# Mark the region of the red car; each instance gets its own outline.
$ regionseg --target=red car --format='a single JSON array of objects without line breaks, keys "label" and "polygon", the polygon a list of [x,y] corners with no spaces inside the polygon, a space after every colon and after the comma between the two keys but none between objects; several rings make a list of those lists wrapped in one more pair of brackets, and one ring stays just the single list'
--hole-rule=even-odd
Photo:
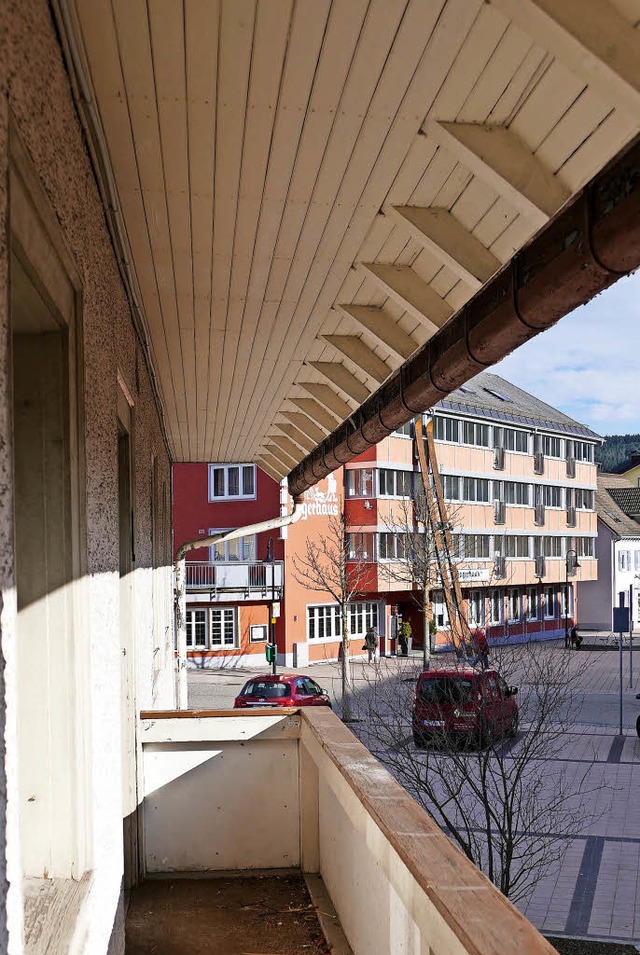
[{"label": "red car", "polygon": [[234,708],[263,707],[331,706],[331,702],[327,693],[311,677],[295,674],[268,674],[251,678],[247,681],[234,702]]},{"label": "red car", "polygon": [[518,705],[515,697],[518,687],[509,687],[496,670],[490,669],[484,671],[471,668],[430,670],[423,672],[418,679],[412,710],[412,726],[414,742],[418,747],[430,741],[442,742],[451,740],[484,746],[493,739],[507,735],[516,736],[518,728]]}]

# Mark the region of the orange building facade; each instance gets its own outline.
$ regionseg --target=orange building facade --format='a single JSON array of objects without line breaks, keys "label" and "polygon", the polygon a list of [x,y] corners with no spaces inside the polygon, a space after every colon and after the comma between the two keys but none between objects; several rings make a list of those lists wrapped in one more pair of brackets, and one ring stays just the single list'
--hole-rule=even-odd
[{"label": "orange building facade", "polygon": [[[597,578],[594,448],[600,439],[593,432],[495,375],[483,372],[424,416],[433,420],[436,454],[446,503],[453,557],[462,589],[462,614],[472,627],[483,627],[490,641],[559,638],[579,617],[579,582]],[[218,665],[221,657],[234,666],[255,666],[264,663],[264,648],[273,627],[281,666],[301,665],[340,657],[340,616],[335,596],[304,580],[301,571],[308,540],[317,543],[336,535],[336,522],[344,515],[352,579],[357,581],[348,614],[352,656],[361,655],[365,631],[373,625],[379,635],[381,653],[397,653],[399,624],[410,622],[413,648],[421,647],[425,628],[423,589],[412,582],[403,553],[414,519],[414,502],[420,481],[413,426],[408,425],[306,492],[300,521],[272,535],[251,535],[224,548],[192,552],[188,565],[188,648],[194,666]],[[246,525],[284,513],[292,506],[285,489],[250,464],[218,465],[195,464],[174,466],[174,521],[176,546],[195,536]],[[443,593],[435,568],[430,581],[427,620],[432,619],[430,640],[433,651],[451,646],[452,637]]]}]

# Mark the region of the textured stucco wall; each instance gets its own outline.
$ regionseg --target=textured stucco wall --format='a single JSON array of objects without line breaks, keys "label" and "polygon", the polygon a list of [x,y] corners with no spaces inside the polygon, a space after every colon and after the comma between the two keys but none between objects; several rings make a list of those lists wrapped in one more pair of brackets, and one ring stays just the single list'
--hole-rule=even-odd
[{"label": "textured stucco wall", "polygon": [[[0,667],[0,746],[5,746],[2,720],[7,720],[6,753],[0,763],[0,859],[4,859],[3,839],[9,840],[9,874],[16,886],[16,824],[5,825],[5,778],[9,779],[8,815],[15,812],[15,730],[17,687],[11,674],[16,628],[13,567],[11,417],[8,339],[8,166],[10,129],[15,130],[59,224],[60,235],[81,278],[82,424],[86,519],[83,590],[89,642],[86,704],[88,711],[85,740],[91,755],[86,791],[90,804],[93,886],[84,915],[83,951],[107,951],[121,891],[122,839],[120,725],[121,636],[119,623],[117,425],[118,372],[134,402],[133,471],[136,564],[132,576],[136,650],[136,707],[173,704],[169,525],[164,526],[164,540],[155,547],[163,568],[153,571],[151,512],[152,460],[156,460],[156,510],[161,527],[163,485],[170,511],[170,466],[141,346],[137,340],[78,117],[51,12],[46,0],[5,0],[0,6],[0,568],[2,647],[8,675]],[[20,952],[19,927],[8,942],[7,917],[0,913],[0,951]],[[20,896],[10,892],[9,909],[19,921]],[[7,879],[0,869],[0,904],[7,896]],[[120,941],[113,937],[110,951],[117,951]]]}]

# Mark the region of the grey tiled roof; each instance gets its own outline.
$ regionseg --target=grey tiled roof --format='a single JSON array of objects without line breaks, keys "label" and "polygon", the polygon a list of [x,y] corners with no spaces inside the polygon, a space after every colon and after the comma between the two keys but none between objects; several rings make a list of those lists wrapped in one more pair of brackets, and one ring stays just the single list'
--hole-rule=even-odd
[{"label": "grey tiled roof", "polygon": [[622,476],[606,473],[597,475],[596,508],[598,516],[618,537],[640,537],[640,524],[622,510],[614,498],[613,494],[619,491],[634,490]]},{"label": "grey tiled roof", "polygon": [[608,489],[611,496],[618,505],[627,515],[632,516],[640,515],[640,487],[635,487],[627,483],[627,487],[612,487]]},{"label": "grey tiled roof", "polygon": [[[599,439],[598,435],[590,429],[532,395],[497,375],[487,372],[481,372],[463,386],[453,392],[435,406],[439,410],[484,417],[535,427],[554,432],[592,439]],[[504,399],[497,396],[503,395]]]}]

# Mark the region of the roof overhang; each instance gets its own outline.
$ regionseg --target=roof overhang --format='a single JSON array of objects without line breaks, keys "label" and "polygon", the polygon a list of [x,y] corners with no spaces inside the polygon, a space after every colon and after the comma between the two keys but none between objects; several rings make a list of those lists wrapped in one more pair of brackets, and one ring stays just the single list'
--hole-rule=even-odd
[{"label": "roof overhang", "polygon": [[[515,254],[558,217],[585,186],[640,130],[640,40],[630,3],[619,0],[310,0],[157,0],[153,3],[53,0],[122,270],[156,375],[170,447],[175,460],[254,460],[277,479],[287,474],[366,402],[379,406],[379,387],[387,396],[403,362],[428,342],[419,355],[441,355],[435,391],[441,397],[464,377],[454,357],[443,346],[471,311],[465,305],[523,284],[510,265]],[[479,369],[518,344],[493,315],[473,347]],[[546,272],[547,309],[562,314],[582,296],[562,296],[550,281]],[[408,402],[407,413],[421,410],[421,399]],[[362,427],[363,440],[379,432]],[[319,470],[305,466],[306,480]]]}]

